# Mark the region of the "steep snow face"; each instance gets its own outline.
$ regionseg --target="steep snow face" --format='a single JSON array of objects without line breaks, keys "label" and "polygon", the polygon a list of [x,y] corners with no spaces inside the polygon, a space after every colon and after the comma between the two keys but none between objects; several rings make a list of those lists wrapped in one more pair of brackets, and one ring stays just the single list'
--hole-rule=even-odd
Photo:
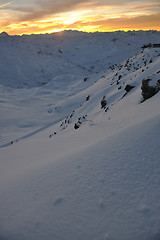
[{"label": "steep snow face", "polygon": [[160,153],[159,149],[160,141],[159,135],[160,131],[160,92],[156,92],[154,96],[144,101],[141,88],[143,79],[150,79],[149,84],[152,87],[158,86],[160,78],[160,48],[140,48],[145,44],[159,42],[160,32],[134,32],[98,33],[90,34],[79,32],[66,31],[58,34],[24,36],[23,37],[0,35],[0,59],[1,63],[0,80],[0,152],[1,156],[0,167],[0,239],[19,240],[48,240],[52,239],[61,240],[75,239],[122,240],[159,240],[160,236],[160,174]]}]

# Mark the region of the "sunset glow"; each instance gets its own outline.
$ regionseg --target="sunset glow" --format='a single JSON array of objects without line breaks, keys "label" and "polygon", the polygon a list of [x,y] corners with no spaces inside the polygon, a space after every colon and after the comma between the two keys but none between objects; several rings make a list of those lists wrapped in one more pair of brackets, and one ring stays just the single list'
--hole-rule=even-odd
[{"label": "sunset glow", "polygon": [[0,32],[4,31],[11,35],[18,34],[44,33],[48,33],[71,29],[90,32],[98,31],[133,30],[160,30],[160,5],[159,1],[137,1],[121,0],[117,2],[109,0],[81,0],[83,1],[67,0],[54,1],[48,0],[46,1],[42,0],[38,2],[33,0],[26,1],[20,0],[8,2],[2,0],[0,4]]}]

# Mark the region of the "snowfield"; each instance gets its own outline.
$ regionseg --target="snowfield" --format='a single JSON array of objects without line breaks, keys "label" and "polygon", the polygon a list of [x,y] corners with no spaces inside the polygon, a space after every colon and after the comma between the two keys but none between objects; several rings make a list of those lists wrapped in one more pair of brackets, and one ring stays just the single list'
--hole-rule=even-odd
[{"label": "snowfield", "polygon": [[9,36],[4,33],[0,34],[0,164],[0,240],[104,240],[160,240],[160,234],[160,92],[160,48],[141,48],[147,43],[159,43],[160,37],[160,32],[151,31],[100,33],[86,33],[74,31],[65,31],[60,33],[40,35]]}]

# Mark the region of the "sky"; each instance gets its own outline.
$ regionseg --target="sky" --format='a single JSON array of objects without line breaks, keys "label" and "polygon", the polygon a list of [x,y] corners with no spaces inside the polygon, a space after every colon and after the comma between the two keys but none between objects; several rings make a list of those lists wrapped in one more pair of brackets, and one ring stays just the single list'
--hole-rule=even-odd
[{"label": "sky", "polygon": [[14,1],[0,0],[0,32],[4,31],[11,35],[16,35],[38,33],[46,33],[57,32],[70,29],[89,32],[102,31],[113,31],[122,30],[126,31],[131,30],[156,30],[160,31],[160,1],[158,0],[151,1],[145,0],[73,0],[16,0]]}]

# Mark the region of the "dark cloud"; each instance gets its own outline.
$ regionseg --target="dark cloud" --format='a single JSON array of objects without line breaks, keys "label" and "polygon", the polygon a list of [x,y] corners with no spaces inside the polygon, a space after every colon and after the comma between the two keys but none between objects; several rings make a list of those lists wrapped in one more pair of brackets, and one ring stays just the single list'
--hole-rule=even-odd
[{"label": "dark cloud", "polygon": [[[126,5],[131,6],[127,9],[130,11],[134,11],[135,10],[140,11],[143,9],[148,8],[148,10],[155,11],[156,13],[156,8],[159,4],[159,0],[150,1],[148,0],[94,0],[42,0],[30,0],[26,1],[22,0],[16,0],[13,4],[6,6],[7,9],[18,12],[17,13],[13,15],[16,16],[16,20],[19,21],[30,21],[42,19],[51,15],[52,15],[69,11],[77,9],[83,9],[85,6],[92,9],[99,7],[106,6],[114,7],[118,8],[124,6],[125,10],[124,9],[125,12],[127,7],[125,8]],[[146,6],[146,3],[150,3],[150,5]]]},{"label": "dark cloud", "polygon": [[92,1],[90,0],[54,0],[49,0],[47,1],[37,1],[34,3],[33,8],[31,8],[21,7],[14,8],[14,10],[25,13],[19,18],[19,21],[28,21],[41,19],[50,15],[64,12],[73,10],[85,3]]},{"label": "dark cloud", "polygon": [[125,5],[129,3],[131,3],[131,4],[135,2],[137,3],[139,1],[133,0],[92,0],[93,5],[98,6],[118,6],[116,7],[120,6]]},{"label": "dark cloud", "polygon": [[128,5],[133,6],[131,5],[136,6],[137,6],[137,9],[139,5],[143,7],[145,7],[147,3],[154,6],[154,5],[156,6],[160,4],[159,0],[149,1],[151,0],[93,0],[91,1],[94,6],[110,6],[117,7],[122,6],[120,7],[126,6],[130,6]]}]

